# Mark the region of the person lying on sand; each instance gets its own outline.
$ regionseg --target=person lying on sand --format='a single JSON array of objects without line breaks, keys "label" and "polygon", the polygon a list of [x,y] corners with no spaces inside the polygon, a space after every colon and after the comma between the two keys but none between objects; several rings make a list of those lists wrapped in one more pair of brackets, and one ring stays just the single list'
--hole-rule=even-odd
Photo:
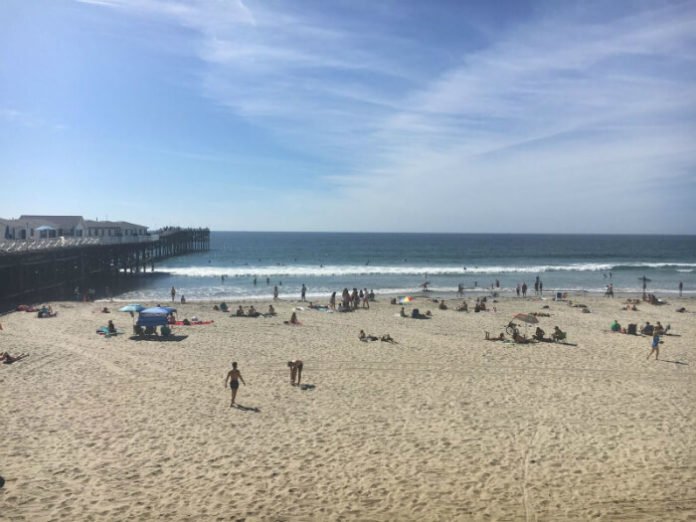
[{"label": "person lying on sand", "polygon": [[503,332],[500,333],[498,337],[491,337],[489,332],[485,330],[485,340],[492,341],[504,341],[505,337]]},{"label": "person lying on sand", "polygon": [[385,334],[380,337],[380,341],[394,344],[398,344],[388,333],[386,334]]},{"label": "person lying on sand", "polygon": [[360,330],[359,335],[359,340],[364,342],[373,341],[377,341],[378,337],[372,335],[368,335],[363,331],[365,330]]},{"label": "person lying on sand", "polygon": [[9,352],[0,352],[0,361],[4,364],[11,364],[29,356],[29,353],[22,353],[13,357]]},{"label": "person lying on sand", "polygon": [[287,365],[290,370],[290,378],[292,386],[299,386],[301,382],[301,378],[303,367],[303,361],[299,360],[291,360],[293,361],[288,361]]}]

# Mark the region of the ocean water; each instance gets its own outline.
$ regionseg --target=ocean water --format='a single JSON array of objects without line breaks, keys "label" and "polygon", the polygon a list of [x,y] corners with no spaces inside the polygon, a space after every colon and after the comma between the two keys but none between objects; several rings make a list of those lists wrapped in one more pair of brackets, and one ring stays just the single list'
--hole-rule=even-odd
[{"label": "ocean water", "polygon": [[609,283],[613,284],[615,292],[642,292],[643,277],[648,278],[647,289],[659,295],[675,295],[682,280],[685,294],[696,295],[696,236],[654,236],[455,234],[211,232],[211,251],[168,259],[155,266],[155,273],[142,277],[137,289],[118,296],[120,300],[167,300],[172,285],[189,300],[233,300],[266,299],[272,296],[273,286],[278,285],[281,298],[299,298],[301,285],[307,285],[307,298],[323,298],[346,287],[372,289],[378,294],[413,294],[423,289],[419,286],[427,280],[433,293],[455,292],[461,283],[468,293],[485,292],[498,279],[500,292],[514,292],[516,285],[526,282],[532,295],[535,278],[539,277],[546,293],[563,290],[603,293]]}]

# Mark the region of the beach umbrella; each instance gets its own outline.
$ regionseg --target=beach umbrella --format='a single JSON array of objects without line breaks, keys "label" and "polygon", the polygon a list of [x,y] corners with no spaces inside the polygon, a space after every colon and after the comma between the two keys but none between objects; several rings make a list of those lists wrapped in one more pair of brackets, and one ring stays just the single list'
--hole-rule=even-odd
[{"label": "beach umbrella", "polygon": [[125,306],[124,306],[119,309],[120,312],[139,312],[145,309],[146,308],[142,305],[138,304],[129,304]]},{"label": "beach umbrella", "polygon": [[527,328],[529,324],[535,324],[539,322],[536,316],[530,314],[524,313],[519,313],[514,316],[514,319],[516,319],[525,323],[525,336],[527,332]]},{"label": "beach umbrella", "polygon": [[535,324],[539,322],[537,317],[533,315],[524,313],[519,313],[514,316],[514,319],[524,322],[528,324]]},{"label": "beach umbrella", "polygon": [[413,300],[413,298],[409,296],[404,297],[400,298],[399,298],[398,302],[400,303],[398,304],[407,304],[412,302]]}]

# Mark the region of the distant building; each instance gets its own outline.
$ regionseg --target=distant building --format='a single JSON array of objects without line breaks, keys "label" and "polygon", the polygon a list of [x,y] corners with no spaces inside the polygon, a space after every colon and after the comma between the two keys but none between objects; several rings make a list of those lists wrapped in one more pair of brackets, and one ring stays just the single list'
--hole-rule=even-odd
[{"label": "distant building", "polygon": [[[62,236],[67,237],[82,237],[84,230],[84,219],[80,216],[53,216],[31,215],[23,215],[16,221],[30,223],[28,222],[41,223],[33,229],[35,233],[37,228],[44,227],[43,231],[48,232],[52,229],[55,230],[55,235],[50,237]],[[30,237],[37,238],[35,234]]]},{"label": "distant building", "polygon": [[123,221],[102,221],[84,220],[82,216],[56,216],[34,215],[23,215],[16,219],[0,219],[0,240],[31,240],[63,237],[78,238],[88,237],[95,238],[119,238],[124,241],[132,240],[139,241],[139,236],[148,236],[148,227]]},{"label": "distant building", "polygon": [[116,222],[112,221],[100,221],[86,220],[84,224],[86,232],[84,236],[91,237],[121,237],[140,236],[147,235],[148,227],[121,221]]}]

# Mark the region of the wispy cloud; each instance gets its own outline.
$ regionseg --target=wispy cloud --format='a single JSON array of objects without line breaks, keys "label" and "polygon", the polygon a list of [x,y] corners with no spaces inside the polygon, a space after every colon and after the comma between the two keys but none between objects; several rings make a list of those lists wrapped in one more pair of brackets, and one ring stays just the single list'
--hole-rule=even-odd
[{"label": "wispy cloud", "polygon": [[26,128],[30,128],[34,129],[41,128],[59,131],[63,130],[67,128],[65,124],[51,122],[30,112],[22,111],[10,108],[0,108],[0,119],[10,123],[18,125]]},{"label": "wispy cloud", "polygon": [[[350,212],[360,200],[363,211],[345,227],[371,229],[378,218],[390,229],[417,229],[419,223],[399,217],[403,202],[440,202],[421,209],[423,229],[496,229],[519,225],[515,212],[529,218],[529,231],[571,227],[595,204],[605,222],[609,211],[630,212],[638,206],[669,216],[674,212],[639,190],[658,176],[695,176],[696,156],[691,145],[696,137],[696,93],[693,70],[696,63],[696,3],[648,3],[604,19],[561,9],[526,20],[474,47],[458,42],[411,40],[393,32],[384,16],[344,21],[327,12],[271,7],[268,3],[201,1],[182,3],[147,0],[81,0],[88,3],[125,10],[140,16],[153,16],[187,28],[195,35],[191,43],[204,66],[200,85],[204,95],[276,135],[285,145],[335,159],[336,170],[323,173],[329,192],[311,206],[318,212]],[[565,215],[551,223],[531,205],[549,205],[560,200],[570,201]],[[626,187],[631,187],[633,202],[625,202]],[[495,207],[497,216],[492,227],[489,215]],[[422,56],[435,58],[424,65]]]}]

